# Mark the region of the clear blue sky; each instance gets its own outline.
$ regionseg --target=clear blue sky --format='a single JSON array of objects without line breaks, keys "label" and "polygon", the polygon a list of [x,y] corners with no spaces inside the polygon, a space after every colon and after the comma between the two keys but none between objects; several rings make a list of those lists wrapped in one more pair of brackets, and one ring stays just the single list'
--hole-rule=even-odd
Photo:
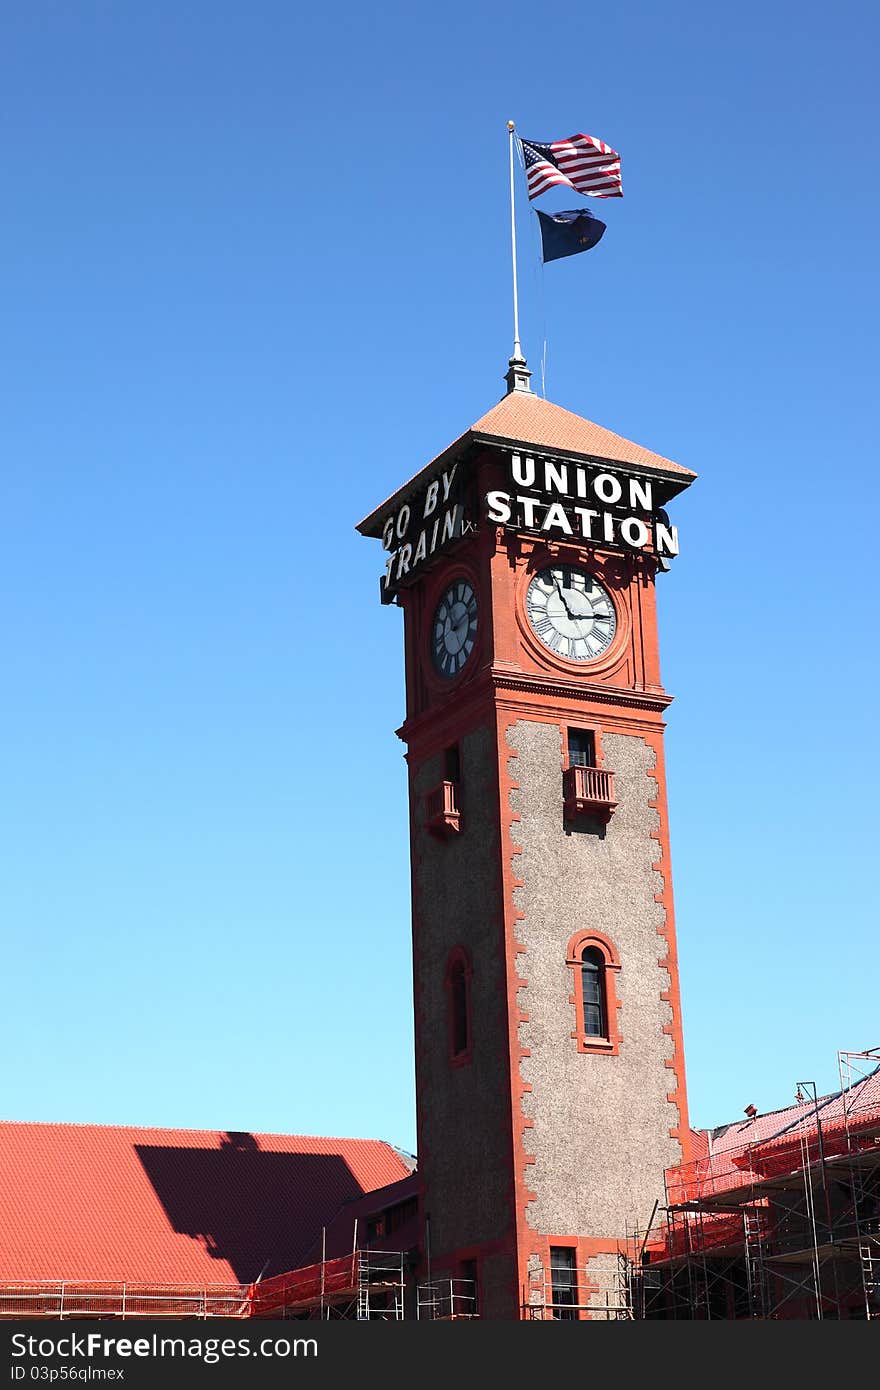
[{"label": "clear blue sky", "polygon": [[400,616],[377,604],[378,547],[355,536],[354,523],[499,398],[511,341],[505,120],[538,140],[588,130],[622,152],[625,199],[603,204],[609,231],[596,251],[547,267],[543,305],[527,208],[522,204],[524,344],[536,368],[547,317],[550,398],[698,470],[701,480],[675,507],[683,551],[661,591],[672,835],[692,1116],[705,1125],[789,1102],[799,1078],[834,1084],[837,1048],[877,1045],[877,305],[876,6],[802,3],[572,5],[552,14],[518,3],[307,7],[269,0],[139,4],[13,0],[0,17],[2,363],[0,897],[3,938],[0,1116],[373,1135],[414,1146],[406,809]]}]

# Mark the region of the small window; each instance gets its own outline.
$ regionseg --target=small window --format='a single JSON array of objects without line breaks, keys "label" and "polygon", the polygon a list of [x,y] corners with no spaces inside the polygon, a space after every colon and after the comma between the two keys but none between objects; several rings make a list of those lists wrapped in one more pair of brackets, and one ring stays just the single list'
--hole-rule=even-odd
[{"label": "small window", "polygon": [[575,1263],[576,1251],[571,1247],[550,1247],[550,1254],[552,1316],[554,1320],[576,1320],[578,1316],[577,1309],[577,1273]]},{"label": "small window", "polygon": [[457,784],[461,782],[461,761],[459,744],[455,744],[446,749],[444,755],[444,780]]},{"label": "small window", "polygon": [[595,947],[587,947],[583,952],[581,958],[581,982],[583,1013],[583,1031],[586,1036],[607,1038],[606,992],[605,981],[605,962],[603,954]]},{"label": "small window", "polygon": [[596,767],[595,738],[593,731],[578,729],[568,729],[568,754],[569,766]]},{"label": "small window", "polygon": [[449,1021],[449,1038],[450,1056],[453,1061],[463,1061],[469,1058],[471,1050],[470,983],[470,964],[461,948],[457,948],[450,959],[446,974],[447,1001]]}]

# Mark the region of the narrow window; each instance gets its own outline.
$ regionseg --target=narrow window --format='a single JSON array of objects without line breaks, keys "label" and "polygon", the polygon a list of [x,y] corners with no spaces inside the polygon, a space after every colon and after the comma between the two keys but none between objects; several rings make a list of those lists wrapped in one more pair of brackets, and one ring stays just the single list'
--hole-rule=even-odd
[{"label": "narrow window", "polygon": [[613,942],[597,931],[588,930],[575,935],[569,940],[566,956],[566,965],[571,972],[572,988],[569,1001],[574,1007],[575,1029],[570,1036],[577,1041],[579,1051],[618,1056],[621,1039],[618,1022],[618,1004],[614,979],[621,969],[619,957]]},{"label": "narrow window", "polygon": [[593,731],[569,728],[568,733],[569,766],[596,767],[595,747],[595,737]]},{"label": "narrow window", "polygon": [[463,960],[458,959],[453,962],[450,971],[449,978],[451,1025],[451,1050],[453,1058],[462,1056],[469,1051],[470,1040],[468,987],[467,971]]},{"label": "narrow window", "polygon": [[459,785],[461,779],[461,761],[459,744],[455,744],[446,749],[444,755],[444,774],[445,780]]},{"label": "narrow window", "polygon": [[460,1307],[457,1311],[467,1316],[477,1316],[479,1311],[478,1302],[477,1259],[467,1259],[461,1261]]},{"label": "narrow window", "polygon": [[550,1247],[550,1254],[552,1316],[554,1320],[577,1320],[577,1275],[575,1263],[575,1249],[567,1247]]},{"label": "narrow window", "polygon": [[583,952],[581,958],[581,986],[582,994],[584,1035],[596,1037],[607,1037],[606,994],[605,983],[605,959],[597,947],[587,947]]}]

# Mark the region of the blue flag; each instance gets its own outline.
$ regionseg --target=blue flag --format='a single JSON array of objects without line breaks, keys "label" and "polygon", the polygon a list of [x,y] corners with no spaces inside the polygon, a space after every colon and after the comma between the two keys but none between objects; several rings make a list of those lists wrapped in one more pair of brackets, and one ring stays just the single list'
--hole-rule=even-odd
[{"label": "blue flag", "polygon": [[607,226],[586,209],[548,213],[535,209],[540,222],[544,263],[593,248],[601,238]]}]

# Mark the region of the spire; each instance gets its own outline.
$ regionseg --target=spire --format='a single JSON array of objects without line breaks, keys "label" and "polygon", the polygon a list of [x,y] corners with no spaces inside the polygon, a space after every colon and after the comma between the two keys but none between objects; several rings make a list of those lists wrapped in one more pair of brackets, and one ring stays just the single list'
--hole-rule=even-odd
[{"label": "spire", "polygon": [[514,347],[514,355],[510,357],[508,370],[505,376],[508,389],[507,394],[517,391],[533,394],[530,384],[531,373],[527,366],[526,360],[522,354],[518,339]]}]

